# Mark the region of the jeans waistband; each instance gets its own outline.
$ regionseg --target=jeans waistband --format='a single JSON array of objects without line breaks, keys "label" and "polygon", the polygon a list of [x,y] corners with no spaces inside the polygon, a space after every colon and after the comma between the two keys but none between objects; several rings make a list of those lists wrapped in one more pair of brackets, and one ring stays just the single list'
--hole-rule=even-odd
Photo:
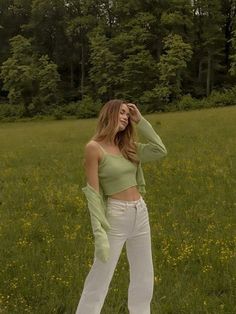
[{"label": "jeans waistband", "polygon": [[144,201],[142,196],[139,196],[141,197],[137,200],[131,201],[124,200],[120,200],[109,197],[107,199],[107,204],[115,204],[119,205],[117,204],[123,205],[132,206],[143,203]]}]

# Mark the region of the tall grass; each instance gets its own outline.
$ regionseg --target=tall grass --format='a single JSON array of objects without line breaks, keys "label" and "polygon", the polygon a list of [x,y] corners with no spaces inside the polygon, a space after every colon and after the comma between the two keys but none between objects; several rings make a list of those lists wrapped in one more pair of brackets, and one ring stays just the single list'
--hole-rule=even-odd
[{"label": "tall grass", "polygon": [[[144,198],[148,206],[152,236],[155,283],[152,307],[152,314],[167,314],[236,313],[236,260],[235,256],[236,236],[236,172],[235,168],[236,148],[236,107],[232,107],[183,112],[156,114],[146,116],[161,137],[168,150],[168,156],[157,162],[143,164],[147,193]],[[74,313],[77,306],[86,276],[92,264],[94,248],[92,231],[86,201],[81,189],[86,184],[82,164],[84,145],[93,133],[96,125],[96,119],[84,120],[23,122],[0,124],[0,172],[0,313]],[[107,314],[127,314],[127,293],[129,281],[129,269],[124,247],[110,285],[102,313]]]}]

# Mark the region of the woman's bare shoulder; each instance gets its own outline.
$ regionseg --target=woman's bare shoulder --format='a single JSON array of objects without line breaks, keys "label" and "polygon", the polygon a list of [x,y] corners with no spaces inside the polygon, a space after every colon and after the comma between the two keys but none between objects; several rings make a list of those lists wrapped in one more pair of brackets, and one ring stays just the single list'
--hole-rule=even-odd
[{"label": "woman's bare shoulder", "polygon": [[99,144],[95,141],[94,140],[90,140],[85,146],[85,152],[88,154],[95,154],[97,157],[99,161],[101,157],[101,156]]}]

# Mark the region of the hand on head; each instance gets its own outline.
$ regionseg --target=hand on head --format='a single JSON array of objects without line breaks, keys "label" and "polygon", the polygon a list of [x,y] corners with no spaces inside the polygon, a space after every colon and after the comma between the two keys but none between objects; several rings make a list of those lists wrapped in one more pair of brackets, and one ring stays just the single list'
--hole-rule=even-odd
[{"label": "hand on head", "polygon": [[135,104],[131,103],[127,103],[126,105],[128,106],[130,113],[130,119],[135,122],[138,123],[141,118],[142,115],[141,114],[139,110]]}]

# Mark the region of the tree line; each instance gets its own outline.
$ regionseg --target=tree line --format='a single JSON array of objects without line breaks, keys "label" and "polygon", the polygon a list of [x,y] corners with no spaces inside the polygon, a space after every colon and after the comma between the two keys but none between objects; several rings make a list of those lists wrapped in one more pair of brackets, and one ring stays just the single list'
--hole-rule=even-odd
[{"label": "tree line", "polygon": [[145,105],[152,110],[163,109],[187,96],[190,101],[211,96],[214,91],[230,91],[232,99],[235,99],[236,51],[236,5],[235,0],[121,0],[114,1],[109,0],[0,0],[0,94],[2,102],[7,98],[12,106],[22,106],[25,115],[32,115],[36,113],[45,112],[62,104],[81,102],[81,106],[91,103],[101,103],[111,98],[123,98]]}]

